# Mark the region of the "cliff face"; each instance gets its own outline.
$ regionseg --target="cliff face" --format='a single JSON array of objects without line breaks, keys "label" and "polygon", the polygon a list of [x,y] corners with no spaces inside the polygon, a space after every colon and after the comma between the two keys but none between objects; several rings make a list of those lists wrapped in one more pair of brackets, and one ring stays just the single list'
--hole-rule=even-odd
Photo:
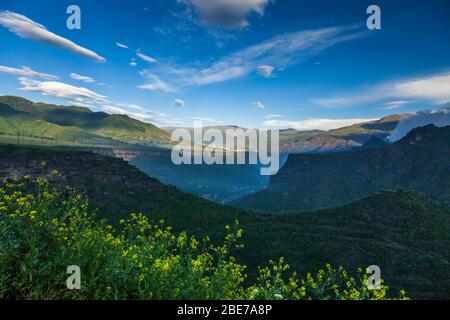
[{"label": "cliff face", "polygon": [[438,128],[430,126],[413,130],[409,135],[394,144],[351,152],[344,152],[328,154],[314,154],[290,155],[288,161],[276,176],[272,177],[266,190],[248,196],[233,202],[236,206],[267,211],[293,211],[312,210],[340,205],[351,202],[381,190],[400,188],[422,192],[442,204],[450,207],[450,183],[448,177],[450,173],[450,127]]},{"label": "cliff face", "polygon": [[305,141],[294,142],[286,144],[280,146],[280,150],[285,153],[313,153],[336,152],[350,150],[357,147],[361,146],[361,144],[355,141],[346,139],[332,137],[322,136],[318,136],[309,139]]}]

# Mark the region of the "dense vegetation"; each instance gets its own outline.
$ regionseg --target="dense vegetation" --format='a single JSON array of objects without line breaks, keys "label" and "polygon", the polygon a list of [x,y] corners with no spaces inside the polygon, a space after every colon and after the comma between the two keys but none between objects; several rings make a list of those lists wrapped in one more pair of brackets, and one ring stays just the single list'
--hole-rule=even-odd
[{"label": "dense vegetation", "polygon": [[[245,246],[242,250],[231,250],[238,262],[248,266],[247,272],[249,280],[255,281],[258,275],[257,267],[283,255],[293,271],[303,275],[321,268],[328,262],[335,266],[341,266],[350,271],[377,263],[381,268],[383,277],[395,292],[405,288],[412,298],[444,298],[450,296],[448,249],[450,245],[450,211],[434,203],[421,194],[399,190],[382,192],[349,205],[321,211],[286,214],[259,213],[217,204],[180,191],[174,187],[164,185],[121,160],[86,152],[63,151],[56,149],[40,149],[9,146],[0,148],[0,178],[31,176],[35,178],[44,176],[60,188],[70,185],[89,198],[90,204],[89,212],[100,218],[105,218],[116,227],[120,227],[120,220],[127,219],[129,212],[142,213],[155,225],[162,219],[178,233],[185,231],[199,238],[209,236],[214,244],[219,246],[227,233],[223,226],[232,224],[238,219],[245,232],[241,239]],[[59,175],[48,176],[54,170],[59,170]]]},{"label": "dense vegetation", "polygon": [[[4,181],[0,189],[0,299],[386,299],[388,287],[384,285],[374,291],[367,288],[367,277],[360,272],[359,278],[352,278],[342,268],[334,269],[329,265],[315,275],[308,274],[303,278],[288,273],[289,266],[281,259],[259,270],[259,277],[251,284],[246,283],[245,266],[239,263],[231,255],[231,248],[241,248],[239,241],[243,232],[236,223],[233,227],[226,226],[227,234],[221,245],[214,245],[207,239],[200,241],[184,232],[176,234],[161,221],[158,225],[151,225],[145,216],[134,214],[120,221],[120,227],[116,229],[101,221],[94,221],[88,210],[88,202],[70,188],[60,191],[49,187],[46,181],[39,179],[35,182],[25,179],[18,181]],[[70,265],[78,265],[82,271],[82,290],[68,290],[66,286],[66,268]],[[399,298],[404,298],[404,293],[400,291]]]},{"label": "dense vegetation", "polygon": [[400,188],[422,192],[434,200],[450,208],[450,181],[448,177],[450,173],[450,127],[437,128],[431,125],[421,128],[415,129],[404,138],[396,143],[379,148],[328,154],[312,154],[290,155],[287,162],[277,175],[272,177],[267,189],[235,201],[233,204],[243,208],[247,208],[271,212],[278,211],[292,211],[313,210],[346,204],[375,193],[381,190]]}]

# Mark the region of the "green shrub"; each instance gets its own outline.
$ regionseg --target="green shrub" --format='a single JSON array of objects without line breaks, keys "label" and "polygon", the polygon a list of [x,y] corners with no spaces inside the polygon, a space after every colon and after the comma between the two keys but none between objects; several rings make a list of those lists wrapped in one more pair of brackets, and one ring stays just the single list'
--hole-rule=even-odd
[{"label": "green shrub", "polygon": [[[104,221],[95,220],[88,212],[88,201],[69,187],[62,190],[52,188],[47,181],[40,179],[35,181],[25,178],[19,181],[4,181],[0,188],[0,299],[387,299],[387,287],[383,285],[380,289],[369,291],[365,284],[366,279],[361,270],[359,278],[352,278],[342,268],[334,269],[328,265],[325,270],[320,270],[315,276],[308,274],[305,279],[299,279],[295,273],[288,274],[288,267],[282,259],[259,270],[259,277],[252,285],[246,277],[245,266],[240,264],[231,256],[231,252],[242,247],[239,243],[242,232],[237,223],[231,227],[226,225],[227,235],[221,245],[214,245],[207,238],[200,241],[184,233],[175,234],[162,220],[158,225],[151,225],[145,215],[133,214],[120,222],[120,227],[115,230]],[[66,286],[66,269],[70,264],[81,267],[82,290],[68,290]],[[400,298],[404,298],[404,293],[400,293]]]}]

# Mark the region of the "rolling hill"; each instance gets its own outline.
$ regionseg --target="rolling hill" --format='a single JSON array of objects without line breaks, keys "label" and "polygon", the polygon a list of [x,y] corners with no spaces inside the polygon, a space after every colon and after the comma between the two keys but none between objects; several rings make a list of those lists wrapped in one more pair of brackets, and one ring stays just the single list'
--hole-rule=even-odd
[{"label": "rolling hill", "polygon": [[73,125],[68,125],[64,126],[49,122],[33,115],[28,112],[15,109],[6,104],[0,103],[0,135],[7,135],[15,137],[19,140],[24,137],[40,139],[49,143],[58,144],[58,142],[64,143],[82,143],[83,141],[94,145],[98,145],[119,146],[118,141],[95,134]]},{"label": "rolling hill", "polygon": [[42,103],[35,103],[19,97],[9,96],[0,96],[0,130],[5,134],[14,135],[18,134],[52,140],[59,139],[62,145],[65,141],[83,144],[117,146],[121,143],[147,145],[145,144],[166,143],[170,140],[167,132],[151,124],[144,123],[124,115],[111,115],[104,112],[94,112],[87,108],[72,106],[60,106]]}]

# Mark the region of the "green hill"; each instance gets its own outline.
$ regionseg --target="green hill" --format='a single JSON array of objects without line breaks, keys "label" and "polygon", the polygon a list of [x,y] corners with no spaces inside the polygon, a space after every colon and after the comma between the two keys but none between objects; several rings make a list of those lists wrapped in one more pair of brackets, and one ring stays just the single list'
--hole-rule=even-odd
[{"label": "green hill", "polygon": [[[166,143],[170,140],[167,132],[151,124],[144,123],[124,115],[112,115],[102,112],[94,112],[87,108],[72,106],[60,106],[42,103],[34,103],[30,101],[19,97],[9,96],[0,96],[0,120],[5,128],[8,126],[4,123],[5,117],[10,117],[12,110],[27,116],[14,119],[14,123],[10,124],[7,132],[4,128],[4,133],[11,134],[23,133],[28,136],[39,137],[47,139],[55,139],[56,135],[61,141],[61,145],[65,141],[96,145],[100,144],[104,145],[117,146],[118,142],[134,144],[143,144]],[[39,126],[42,126],[43,130],[39,130]],[[5,110],[9,110],[7,115]]]},{"label": "green hill", "polygon": [[426,127],[415,129],[405,138],[391,145],[379,148],[329,154],[314,154],[290,155],[287,162],[277,175],[272,177],[267,189],[232,202],[239,207],[268,211],[298,211],[319,209],[349,203],[384,189],[401,188],[423,192],[432,199],[450,207],[450,182],[448,178],[450,174],[450,127],[438,128],[431,125]]},{"label": "green hill", "polygon": [[59,144],[63,145],[71,143],[77,144],[113,146],[120,146],[120,142],[87,131],[75,126],[61,126],[35,117],[28,113],[15,111],[18,113],[10,112],[8,115],[0,116],[0,134],[4,136],[9,136],[18,139],[19,144],[22,139],[31,138],[40,139],[46,142],[43,144]]},{"label": "green hill", "polygon": [[[180,191],[174,187],[164,185],[121,160],[87,152],[77,152],[54,149],[19,148],[12,146],[0,147],[0,178],[26,176],[48,176],[54,185],[63,188],[67,185],[73,186],[89,198],[91,208],[97,208],[97,215],[107,219],[115,225],[130,213],[145,213],[154,223],[163,219],[177,231],[185,230],[197,236],[210,236],[215,243],[227,233],[222,227],[238,219],[245,232],[243,238],[245,249],[237,252],[238,261],[249,265],[248,273],[252,278],[256,276],[258,266],[269,260],[284,256],[292,269],[301,273],[317,270],[330,261],[333,266],[342,265],[349,270],[376,264],[381,267],[383,278],[396,290],[404,287],[413,298],[448,298],[450,294],[448,271],[449,265],[448,256],[450,224],[449,210],[437,205],[423,195],[413,192],[401,191],[383,192],[369,197],[352,204],[322,211],[286,214],[259,213],[217,204]],[[54,169],[60,171],[57,176],[46,175]]]},{"label": "green hill", "polygon": [[0,103],[0,117],[8,118],[9,117],[14,116],[20,113],[21,112],[17,110],[6,104],[2,103]]}]

